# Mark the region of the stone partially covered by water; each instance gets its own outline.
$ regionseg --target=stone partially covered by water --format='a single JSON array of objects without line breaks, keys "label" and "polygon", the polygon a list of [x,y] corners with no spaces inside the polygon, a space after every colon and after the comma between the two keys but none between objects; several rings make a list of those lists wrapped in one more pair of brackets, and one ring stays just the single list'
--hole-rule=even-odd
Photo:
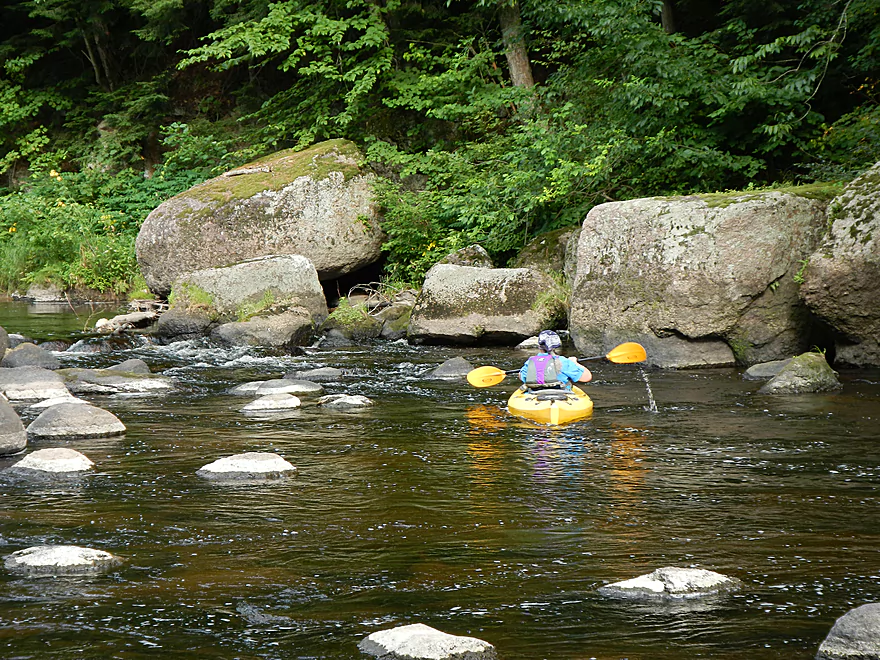
[{"label": "stone partially covered by water", "polygon": [[454,357],[444,362],[428,374],[427,378],[445,380],[453,380],[465,377],[474,367],[469,361],[461,357]]},{"label": "stone partially covered by water", "polygon": [[774,377],[785,367],[791,362],[791,358],[784,360],[778,360],[756,364],[748,368],[743,374],[743,379],[748,380],[768,380]]},{"label": "stone partially covered by water", "polygon": [[60,363],[57,358],[48,351],[30,342],[24,342],[12,349],[8,350],[0,363],[0,367],[7,368],[25,367],[29,366],[34,367],[40,367],[52,370],[60,368]]},{"label": "stone partially covered by water", "polygon": [[343,370],[332,367],[324,367],[320,368],[300,371],[295,371],[284,375],[284,379],[291,380],[303,380],[315,382],[335,382],[341,380],[344,375]]},{"label": "stone partially covered by water", "polygon": [[815,660],[880,660],[880,603],[869,603],[851,610],[836,620],[835,624],[820,646]]},{"label": "stone partially covered by water", "polygon": [[24,450],[27,443],[27,438],[25,429],[18,415],[6,400],[0,397],[0,455],[14,454]]},{"label": "stone partially covered by water", "polygon": [[600,587],[598,593],[610,597],[640,599],[671,598],[696,598],[735,591],[741,587],[741,581],[713,571],[702,569],[671,567],[665,567],[644,575]]},{"label": "stone partially covered by water", "polygon": [[105,551],[70,545],[45,545],[27,548],[13,553],[5,558],[5,568],[13,573],[37,576],[50,575],[79,575],[99,573],[121,564],[121,559]]},{"label": "stone partially covered by water", "polygon": [[229,390],[230,394],[241,396],[263,396],[275,394],[316,395],[323,393],[323,387],[319,384],[304,380],[282,379],[275,379],[266,381],[255,381],[241,384]]},{"label": "stone partially covered by water", "polygon": [[210,479],[221,480],[259,480],[278,479],[294,475],[297,468],[275,453],[247,452],[240,454],[222,458],[204,466],[195,472],[198,476]]},{"label": "stone partially covered by water", "polygon": [[285,393],[262,396],[256,400],[246,405],[242,408],[242,412],[258,412],[291,409],[301,407],[301,402],[299,398],[293,395]]},{"label": "stone partially covered by water", "polygon": [[47,448],[32,452],[9,469],[19,473],[23,471],[56,474],[60,474],[84,472],[90,470],[94,467],[94,463],[80,452],[69,448]]},{"label": "stone partially covered by water", "polygon": [[334,394],[322,397],[318,399],[318,404],[326,408],[331,408],[341,410],[358,409],[373,406],[374,402],[366,396],[358,395]]},{"label": "stone partially covered by water", "polygon": [[763,394],[796,394],[832,391],[842,388],[836,373],[831,369],[824,356],[818,353],[805,353],[794,358],[768,382],[760,388],[759,392]]},{"label": "stone partially covered by water", "polygon": [[71,368],[58,370],[70,391],[79,394],[85,393],[104,394],[163,392],[168,392],[174,388],[174,382],[167,377],[156,374],[135,372],[126,372],[116,369],[97,369]]},{"label": "stone partially covered by water", "polygon": [[39,367],[27,366],[12,368],[0,368],[0,392],[11,401],[36,401],[63,396],[70,396],[70,392],[65,385],[61,376],[53,371]]},{"label": "stone partially covered by water", "polygon": [[114,415],[108,411],[88,404],[76,403],[60,403],[45,410],[27,427],[28,438],[86,438],[105,437],[124,434],[126,429],[123,423]]},{"label": "stone partially covered by water", "polygon": [[494,646],[482,640],[471,637],[451,635],[423,624],[417,623],[377,632],[370,635],[357,645],[360,650],[383,660],[495,660],[497,656]]}]

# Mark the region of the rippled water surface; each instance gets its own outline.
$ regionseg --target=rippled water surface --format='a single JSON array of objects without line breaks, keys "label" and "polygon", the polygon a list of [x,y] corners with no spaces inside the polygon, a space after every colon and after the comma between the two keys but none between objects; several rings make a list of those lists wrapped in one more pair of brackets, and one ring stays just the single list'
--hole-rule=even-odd
[{"label": "rippled water surface", "polygon": [[[102,577],[22,579],[0,570],[0,658],[122,658],[217,659],[360,658],[356,643],[373,631],[418,621],[451,633],[475,636],[495,644],[502,659],[812,658],[836,618],[854,606],[880,600],[880,401],[880,371],[842,372],[842,393],[793,397],[762,397],[737,369],[647,373],[658,411],[650,412],[645,379],[639,367],[594,363],[595,383],[588,387],[597,409],[590,419],[555,429],[512,418],[503,407],[514,382],[483,390],[425,379],[426,372],[455,355],[508,369],[519,366],[526,355],[491,349],[414,348],[401,343],[309,351],[303,356],[275,356],[190,343],[161,347],[137,341],[112,353],[58,352],[64,366],[107,366],[135,356],[176,380],[177,390],[165,396],[85,397],[117,415],[129,429],[123,437],[69,442],[97,464],[96,474],[66,485],[0,483],[0,554],[40,544],[74,544],[103,549],[125,557],[123,568]],[[309,405],[279,418],[248,418],[238,410],[249,400],[227,394],[232,385],[323,365],[344,368],[350,375],[326,391],[365,394],[378,404],[366,413],[329,413]],[[597,595],[596,587],[670,565],[708,568],[742,579],[744,591],[722,599],[665,606],[612,601]],[[195,470],[216,458],[246,451],[275,451],[298,467],[296,479],[265,485],[223,486],[196,478]],[[11,302],[0,306],[0,326],[39,339],[78,338],[92,310],[39,309]],[[28,450],[54,445],[38,440]],[[0,469],[20,459],[0,459]],[[26,424],[34,415],[19,409]]]}]

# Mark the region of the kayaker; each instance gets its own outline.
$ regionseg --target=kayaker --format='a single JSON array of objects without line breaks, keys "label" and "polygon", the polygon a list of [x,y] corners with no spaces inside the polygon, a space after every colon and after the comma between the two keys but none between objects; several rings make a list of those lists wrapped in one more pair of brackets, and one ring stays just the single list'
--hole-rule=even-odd
[{"label": "kayaker", "polygon": [[570,358],[559,356],[557,352],[562,343],[558,334],[550,330],[544,330],[538,335],[539,353],[527,359],[520,372],[520,378],[527,387],[563,387],[570,390],[573,382],[586,383],[592,379],[592,374],[587,368],[577,362],[577,358]]}]

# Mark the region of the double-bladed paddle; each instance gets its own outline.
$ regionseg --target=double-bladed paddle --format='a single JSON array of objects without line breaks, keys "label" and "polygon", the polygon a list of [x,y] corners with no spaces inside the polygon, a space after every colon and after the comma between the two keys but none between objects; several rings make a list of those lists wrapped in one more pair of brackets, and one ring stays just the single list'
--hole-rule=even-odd
[{"label": "double-bladed paddle", "polygon": [[[601,359],[606,359],[614,363],[625,364],[644,362],[647,358],[646,351],[640,344],[633,342],[627,342],[617,346],[605,355],[578,358],[578,362]],[[467,373],[467,380],[472,386],[480,388],[500,384],[506,376],[519,373],[520,369],[504,371],[492,366],[481,366]]]}]

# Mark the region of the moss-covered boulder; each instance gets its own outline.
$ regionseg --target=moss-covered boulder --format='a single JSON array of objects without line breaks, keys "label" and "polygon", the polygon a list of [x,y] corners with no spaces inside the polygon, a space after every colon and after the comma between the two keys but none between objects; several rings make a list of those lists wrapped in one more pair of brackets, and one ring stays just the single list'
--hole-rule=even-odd
[{"label": "moss-covered boulder", "polygon": [[150,289],[161,295],[167,295],[177,278],[197,270],[225,266],[262,256],[293,254],[306,255],[314,264],[321,279],[331,279],[359,269],[379,259],[383,238],[372,190],[374,175],[359,167],[361,156],[354,144],[344,140],[331,140],[302,151],[287,150],[279,152],[205,182],[164,202],[149,215],[140,230],[136,243],[138,263]]},{"label": "moss-covered boulder", "polygon": [[569,250],[577,251],[577,242],[571,243],[572,236],[579,233],[580,227],[566,227],[541,234],[526,244],[514,261],[514,267],[533,268],[550,273],[564,273],[569,260],[568,255]]},{"label": "moss-covered boulder", "polygon": [[810,317],[798,294],[794,276],[819,243],[825,226],[826,190],[795,189],[791,191],[644,199],[602,204],[589,211],[578,242],[576,275],[572,295],[569,329],[580,353],[601,354],[625,339],[643,343],[653,364],[664,367],[690,367],[738,364],[749,365],[799,354],[809,346]]},{"label": "moss-covered boulder", "polygon": [[794,358],[775,376],[760,388],[759,392],[763,394],[795,394],[833,391],[842,388],[836,374],[827,363],[824,355],[817,353],[805,353]]},{"label": "moss-covered boulder", "polygon": [[417,343],[454,344],[468,345],[481,344],[514,345],[545,328],[557,327],[560,318],[564,318],[564,293],[548,275],[533,269],[494,269],[438,264],[429,271],[412,313],[408,329],[408,339]]},{"label": "moss-covered boulder", "polygon": [[833,200],[828,207],[828,233],[819,249],[809,258],[800,276],[803,281],[800,293],[810,310],[829,325],[837,335],[835,363],[856,366],[880,366],[880,233],[880,162],[867,172],[850,183],[841,195]]}]

